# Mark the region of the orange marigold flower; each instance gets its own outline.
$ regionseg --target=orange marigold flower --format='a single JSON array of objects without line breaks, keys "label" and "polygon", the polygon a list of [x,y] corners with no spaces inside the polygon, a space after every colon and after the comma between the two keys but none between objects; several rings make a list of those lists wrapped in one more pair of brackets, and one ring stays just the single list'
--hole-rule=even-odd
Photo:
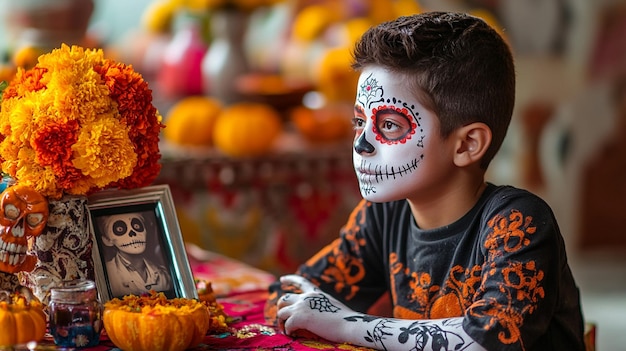
[{"label": "orange marigold flower", "polygon": [[45,88],[47,86],[42,81],[42,77],[47,71],[47,69],[39,67],[35,67],[27,71],[20,67],[18,67],[17,73],[13,80],[3,92],[3,98],[7,99],[24,96],[26,92],[34,92]]},{"label": "orange marigold flower", "polygon": [[121,188],[133,188],[145,186],[152,183],[162,168],[159,162],[161,156],[158,149],[159,137],[160,130],[164,127],[161,122],[161,118],[157,110],[152,104],[152,92],[143,78],[129,66],[109,60],[105,60],[104,64],[97,68],[109,89],[111,98],[117,102],[122,121],[130,127],[129,136],[133,143],[135,152],[137,156],[137,163],[134,169],[132,177],[128,177],[115,182],[114,186]]},{"label": "orange marigold flower", "polygon": [[73,167],[71,161],[72,152],[71,151],[71,145],[75,143],[77,139],[77,132],[79,128],[78,122],[74,120],[64,124],[59,124],[51,123],[42,127],[34,132],[33,140],[31,144],[36,152],[36,160],[43,166],[50,166],[62,169],[69,167]]}]

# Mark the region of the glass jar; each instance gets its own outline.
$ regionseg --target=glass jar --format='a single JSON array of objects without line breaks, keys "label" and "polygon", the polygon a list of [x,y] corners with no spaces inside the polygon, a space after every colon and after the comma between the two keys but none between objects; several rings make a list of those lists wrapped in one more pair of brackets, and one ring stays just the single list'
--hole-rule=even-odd
[{"label": "glass jar", "polygon": [[48,306],[50,334],[53,336],[55,344],[62,347],[91,347],[99,344],[100,334],[103,325],[102,320],[103,307],[97,297],[96,286],[93,280],[78,279],[76,280],[66,281],[57,286],[50,289],[50,301]]}]

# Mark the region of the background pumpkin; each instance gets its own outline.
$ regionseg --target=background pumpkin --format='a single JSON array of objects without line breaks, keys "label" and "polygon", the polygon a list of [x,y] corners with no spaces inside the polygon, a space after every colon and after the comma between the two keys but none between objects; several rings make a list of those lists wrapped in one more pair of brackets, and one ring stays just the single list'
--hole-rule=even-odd
[{"label": "background pumpkin", "polygon": [[0,346],[10,346],[18,344],[23,344],[32,341],[38,341],[44,338],[46,330],[46,317],[41,303],[37,300],[27,301],[25,297],[19,294],[11,294],[8,301],[0,301]]},{"label": "background pumpkin", "polygon": [[211,146],[213,142],[213,130],[215,122],[222,109],[221,103],[216,99],[204,96],[190,96],[182,99],[169,109],[165,123],[166,127],[163,131],[164,139],[172,143],[179,145],[202,146]]},{"label": "background pumpkin", "polygon": [[276,140],[282,131],[282,123],[280,115],[274,108],[266,104],[250,102],[240,102],[229,106],[223,110],[218,117],[214,127],[214,146],[228,156],[237,157],[250,157],[259,156],[268,153],[273,147]]},{"label": "background pumpkin", "polygon": [[289,115],[291,120],[297,131],[309,141],[315,143],[324,143],[350,139],[352,135],[352,124],[351,120],[352,106],[345,104],[335,104],[333,105],[327,105],[318,109],[314,109],[303,106],[299,106],[291,110]]}]

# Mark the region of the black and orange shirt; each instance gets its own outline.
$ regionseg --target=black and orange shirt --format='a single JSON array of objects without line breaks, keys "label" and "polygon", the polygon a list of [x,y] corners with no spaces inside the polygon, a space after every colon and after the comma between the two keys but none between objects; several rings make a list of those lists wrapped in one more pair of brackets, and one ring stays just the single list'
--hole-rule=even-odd
[{"label": "black and orange shirt", "polygon": [[416,223],[407,202],[375,203],[362,201],[352,213],[339,238],[325,248],[300,267],[298,272],[357,311],[366,311],[384,292],[391,292],[394,317],[410,319],[433,319],[464,316],[463,328],[476,341],[489,350],[583,350],[583,321],[578,290],[567,262],[564,243],[552,211],[544,201],[529,192],[512,187],[489,185],[474,208],[458,221],[447,226],[431,230],[422,230]]}]

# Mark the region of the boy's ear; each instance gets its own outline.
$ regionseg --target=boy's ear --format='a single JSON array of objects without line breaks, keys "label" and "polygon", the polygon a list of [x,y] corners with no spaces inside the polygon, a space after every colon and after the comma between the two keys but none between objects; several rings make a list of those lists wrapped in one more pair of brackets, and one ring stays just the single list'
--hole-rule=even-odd
[{"label": "boy's ear", "polygon": [[101,238],[102,243],[106,246],[114,246],[114,244],[107,235],[102,235]]},{"label": "boy's ear", "polygon": [[490,128],[485,124],[481,122],[476,122],[459,128],[455,133],[457,138],[454,162],[457,167],[465,167],[475,163],[480,163],[480,162],[490,145],[492,138],[492,134]]}]

